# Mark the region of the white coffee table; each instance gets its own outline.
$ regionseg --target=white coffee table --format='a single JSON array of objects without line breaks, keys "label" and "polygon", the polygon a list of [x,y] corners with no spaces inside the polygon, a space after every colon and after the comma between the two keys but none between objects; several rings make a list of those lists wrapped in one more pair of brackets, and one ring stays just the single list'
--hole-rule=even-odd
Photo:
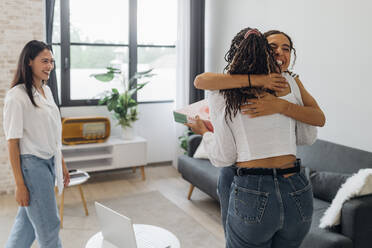
[{"label": "white coffee table", "polygon": [[[180,243],[178,239],[174,234],[167,230],[157,226],[149,225],[137,224],[133,224],[134,231],[136,236],[137,248],[147,248],[151,247],[156,248],[180,248]],[[104,240],[101,232],[98,232],[89,239],[87,243],[85,248],[119,248],[126,247],[124,243],[122,247],[116,246]]]}]

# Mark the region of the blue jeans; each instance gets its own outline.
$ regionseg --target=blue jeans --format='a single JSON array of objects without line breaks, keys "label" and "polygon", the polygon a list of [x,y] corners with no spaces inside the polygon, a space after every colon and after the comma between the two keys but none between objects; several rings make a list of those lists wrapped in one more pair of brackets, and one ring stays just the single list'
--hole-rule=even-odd
[{"label": "blue jeans", "polygon": [[231,185],[234,179],[236,167],[234,166],[230,166],[228,167],[223,167],[221,168],[218,180],[217,191],[220,201],[221,216],[223,228],[226,236],[226,221],[228,209],[230,195],[230,191]]},{"label": "blue jeans", "polygon": [[227,248],[283,248],[281,247],[292,248],[299,247],[309,230],[311,225],[313,209],[313,198],[311,185],[307,179],[303,171],[286,178],[277,174],[274,168],[274,175],[255,175],[235,176],[235,171],[234,167],[226,167],[221,170],[218,186],[218,192],[220,197],[222,218],[225,232]]},{"label": "blue jeans", "polygon": [[6,245],[6,248],[30,248],[36,237],[40,248],[60,248],[62,247],[59,235],[60,223],[54,191],[55,182],[54,161],[54,156],[50,159],[42,159],[35,156],[26,154],[28,155],[21,155],[21,167],[25,184],[29,192],[29,206],[25,207],[19,207],[16,218]]}]

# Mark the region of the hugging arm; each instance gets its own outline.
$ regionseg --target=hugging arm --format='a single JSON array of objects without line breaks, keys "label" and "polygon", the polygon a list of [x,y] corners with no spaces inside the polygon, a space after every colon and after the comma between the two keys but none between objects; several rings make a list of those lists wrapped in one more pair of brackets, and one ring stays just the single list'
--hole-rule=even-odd
[{"label": "hugging arm", "polygon": [[316,101],[311,95],[304,87],[298,77],[294,78],[300,90],[301,95],[304,106],[296,105],[298,104],[288,103],[288,106],[282,114],[283,114],[294,119],[302,122],[308,124],[315,126],[319,126],[321,127],[325,125],[326,118]]},{"label": "hugging arm", "polygon": [[[271,98],[258,101],[252,100],[251,103],[257,104],[242,107],[243,113],[249,114],[253,117],[257,117],[276,113],[280,113],[307,124],[315,126],[325,126],[325,116],[316,101],[304,87],[298,77],[296,77],[296,81],[299,88],[304,106],[293,104],[283,99],[275,99]],[[199,75],[195,78],[194,83],[195,87],[199,89],[211,90],[228,89],[245,87],[249,86],[248,78],[247,74],[224,74],[207,72]],[[251,85],[271,89],[277,92],[281,91],[288,86],[286,79],[279,74],[273,73],[268,75],[250,75]]]},{"label": "hugging arm", "polygon": [[[197,76],[194,81],[194,86],[199,89],[210,90],[230,89],[235,88],[250,87],[248,76],[247,74],[226,74],[206,72]],[[281,91],[287,87],[286,79],[277,73],[273,73],[268,75],[264,74],[260,75],[256,74],[251,74],[250,76],[251,86],[264,87],[276,91]]]},{"label": "hugging arm", "polygon": [[324,126],[325,122],[325,116],[315,100],[311,95],[304,87],[297,76],[295,79],[299,89],[303,106],[289,102],[289,101],[274,96],[270,94],[268,94],[260,99],[251,99],[247,102],[252,104],[242,106],[241,109],[243,114],[248,114],[252,118],[268,115],[279,113],[287,116],[301,122],[314,126]]}]

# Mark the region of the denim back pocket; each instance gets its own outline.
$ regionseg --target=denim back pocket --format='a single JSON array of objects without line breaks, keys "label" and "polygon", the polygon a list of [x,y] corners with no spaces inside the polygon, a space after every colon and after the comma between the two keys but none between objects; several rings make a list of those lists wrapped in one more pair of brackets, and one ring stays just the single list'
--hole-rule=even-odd
[{"label": "denim back pocket", "polygon": [[268,199],[269,192],[262,192],[241,187],[240,187],[233,183],[232,186],[232,199],[229,200],[233,202],[235,215],[241,218],[245,222],[251,224],[260,223],[264,213]]},{"label": "denim back pocket", "polygon": [[298,210],[300,215],[303,222],[309,222],[312,220],[313,208],[313,198],[312,187],[310,183],[309,183],[304,187],[296,191],[289,193],[290,196],[294,201]]}]

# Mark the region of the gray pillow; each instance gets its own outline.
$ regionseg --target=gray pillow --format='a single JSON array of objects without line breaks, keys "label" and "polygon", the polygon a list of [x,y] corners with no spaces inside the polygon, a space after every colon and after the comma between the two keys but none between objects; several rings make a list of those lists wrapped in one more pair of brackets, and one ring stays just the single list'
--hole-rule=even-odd
[{"label": "gray pillow", "polygon": [[324,172],[310,171],[309,176],[311,184],[312,184],[314,197],[331,203],[337,193],[342,184],[346,181],[347,178],[351,176],[350,174],[346,174],[331,172]]}]

